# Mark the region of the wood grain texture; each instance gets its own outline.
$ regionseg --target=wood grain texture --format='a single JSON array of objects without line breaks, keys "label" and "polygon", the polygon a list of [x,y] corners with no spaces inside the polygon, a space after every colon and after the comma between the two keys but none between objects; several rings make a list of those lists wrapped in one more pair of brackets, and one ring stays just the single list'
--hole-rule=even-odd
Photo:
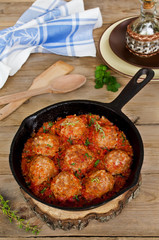
[{"label": "wood grain texture", "polygon": [[[0,96],[26,90],[30,87],[34,79],[45,70],[58,60],[62,60],[74,67],[73,73],[84,74],[87,78],[87,83],[81,88],[71,93],[65,94],[61,94],[54,96],[50,94],[34,97],[27,101],[11,115],[0,122],[0,194],[3,194],[5,198],[10,200],[10,204],[13,209],[18,211],[19,215],[36,224],[41,228],[40,234],[36,236],[29,232],[27,234],[23,229],[18,229],[15,223],[10,223],[0,210],[0,240],[17,240],[36,239],[41,240],[45,239],[66,240],[70,239],[93,240],[153,240],[159,239],[159,163],[159,150],[158,146],[159,140],[159,100],[158,96],[159,88],[159,81],[151,82],[128,103],[122,110],[135,124],[139,130],[143,140],[145,151],[144,161],[142,169],[142,183],[139,195],[124,208],[121,214],[107,222],[99,222],[93,219],[87,227],[80,231],[76,229],[72,229],[66,232],[60,229],[52,230],[39,218],[38,218],[26,203],[21,193],[18,185],[12,175],[9,166],[9,157],[10,145],[17,130],[23,119],[34,112],[49,105],[62,101],[76,99],[83,99],[95,100],[105,102],[111,102],[119,93],[127,83],[129,79],[116,73],[111,70],[111,72],[121,84],[119,91],[115,93],[109,92],[104,88],[98,90],[94,88],[94,75],[95,67],[102,63],[98,51],[98,46],[100,37],[105,30],[113,23],[123,18],[137,16],[140,10],[140,4],[139,0],[130,1],[104,0],[94,1],[96,0],[84,0],[85,9],[89,9],[95,7],[100,7],[103,19],[103,25],[101,28],[94,30],[93,34],[97,50],[97,57],[72,58],[53,54],[31,54],[28,60],[16,74],[8,79],[4,87],[0,91]],[[30,7],[34,0],[0,0],[0,30],[14,25],[23,12]]]},{"label": "wood grain texture", "polygon": [[[12,176],[13,175],[6,175],[0,176],[0,186],[1,192],[5,198],[10,200],[11,207],[17,211],[19,215],[28,220],[33,224],[38,223],[38,226],[41,227],[41,231],[38,237],[47,236],[92,236],[123,236],[127,237],[134,236],[148,236],[152,237],[158,236],[159,213],[155,210],[159,208],[159,191],[155,191],[158,187],[158,180],[159,182],[158,174],[142,174],[142,184],[138,196],[130,202],[127,205],[119,215],[113,219],[107,222],[99,222],[95,220],[92,220],[87,227],[80,231],[76,229],[73,229],[66,232],[60,229],[52,230],[39,218],[31,211],[29,206],[26,203],[23,196],[20,191],[19,187]],[[32,236],[31,232],[26,234],[24,230],[18,230],[15,223],[10,224],[4,215],[0,220],[0,237],[6,236],[5,237],[13,235],[14,237],[23,236]],[[5,188],[7,183],[7,189]]]},{"label": "wood grain texture", "polygon": [[[57,61],[34,79],[29,89],[30,90],[35,89],[41,87],[41,88],[47,86],[50,82],[59,77],[69,73],[73,70],[73,66],[70,65],[63,61]],[[25,97],[21,99],[13,102],[11,102],[2,108],[0,110],[0,120],[2,120],[8,116],[18,108],[26,101],[31,98],[29,97]]]},{"label": "wood grain texture", "polygon": [[100,222],[106,222],[118,216],[122,211],[127,204],[129,202],[137,196],[139,192],[141,183],[141,175],[139,181],[135,186],[116,198],[109,202],[101,206],[97,207],[93,209],[77,212],[75,211],[66,211],[48,206],[39,202],[32,198],[21,189],[21,191],[26,201],[34,212],[52,229],[54,230],[58,228],[64,230],[69,231],[70,229],[74,229],[81,230],[88,226],[88,225],[92,220],[96,220]]}]

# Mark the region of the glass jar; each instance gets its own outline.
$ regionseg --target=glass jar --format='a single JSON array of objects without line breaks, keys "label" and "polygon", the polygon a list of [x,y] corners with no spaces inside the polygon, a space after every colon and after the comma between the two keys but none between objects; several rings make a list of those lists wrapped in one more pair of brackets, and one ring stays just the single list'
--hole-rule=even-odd
[{"label": "glass jar", "polygon": [[133,21],[127,26],[126,39],[126,45],[129,50],[130,51],[134,54],[143,57],[149,57],[158,53],[159,51],[159,21],[157,17],[157,12],[156,8],[157,0],[140,0],[141,4],[141,12],[139,17]]}]

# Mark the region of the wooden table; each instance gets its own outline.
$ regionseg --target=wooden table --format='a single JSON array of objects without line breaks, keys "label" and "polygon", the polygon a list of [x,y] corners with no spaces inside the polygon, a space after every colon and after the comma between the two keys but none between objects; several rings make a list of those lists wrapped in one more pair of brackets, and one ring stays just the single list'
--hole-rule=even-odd
[{"label": "wooden table", "polygon": [[[25,117],[42,108],[57,102],[72,99],[84,99],[96,100],[104,102],[109,102],[113,100],[127,83],[129,79],[118,74],[112,71],[112,74],[117,77],[122,86],[117,93],[108,92],[105,88],[98,90],[94,88],[94,75],[95,67],[102,63],[98,53],[96,58],[87,57],[83,58],[65,57],[52,54],[32,54],[20,70],[12,77],[10,77],[5,85],[0,91],[0,96],[18,91],[27,90],[34,78],[58,60],[62,60],[74,66],[75,68],[74,73],[82,73],[87,77],[87,81],[86,85],[74,92],[62,95],[62,94],[57,95],[47,94],[35,97],[30,99],[12,114],[8,117],[0,122],[0,192],[5,198],[10,200],[11,208],[19,212],[20,216],[27,219],[41,228],[41,232],[36,239],[68,239],[78,239],[80,238],[85,240],[89,238],[96,240],[109,239],[127,240],[138,239],[159,239],[159,146],[159,100],[158,96],[159,88],[159,81],[154,81],[149,84],[123,108],[123,112],[133,121],[139,130],[144,142],[145,152],[144,163],[142,169],[142,183],[140,192],[138,196],[126,205],[121,214],[109,221],[104,223],[92,220],[87,227],[80,231],[74,229],[69,231],[65,231],[58,229],[52,230],[30,210],[21,193],[18,185],[12,175],[9,166],[8,160],[11,142],[20,124]],[[116,21],[131,16],[136,16],[139,12],[140,4],[138,0],[131,1],[101,0],[97,1],[93,0],[85,0],[85,8],[87,9],[99,6],[101,10],[103,18],[103,27],[94,31],[94,38],[97,46],[101,35],[106,28]],[[33,0],[0,0],[0,28],[2,29],[14,25],[23,12],[32,4]],[[4,216],[0,209],[0,240],[19,239],[34,239],[35,235],[22,229],[18,229],[15,223],[9,223],[9,220]]]}]

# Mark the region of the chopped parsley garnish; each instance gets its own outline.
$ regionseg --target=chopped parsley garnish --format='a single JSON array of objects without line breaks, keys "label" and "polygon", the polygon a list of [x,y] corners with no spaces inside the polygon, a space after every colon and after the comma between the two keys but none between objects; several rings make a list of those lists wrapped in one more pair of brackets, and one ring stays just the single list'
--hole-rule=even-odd
[{"label": "chopped parsley garnish", "polygon": [[53,147],[49,144],[46,145],[50,148],[51,148]]},{"label": "chopped parsley garnish", "polygon": [[73,143],[73,141],[70,136],[69,139],[67,140],[72,146]]},{"label": "chopped parsley garnish", "polygon": [[46,133],[46,128],[47,127],[43,126],[43,132]]},{"label": "chopped parsley garnish", "polygon": [[53,122],[49,122],[48,124],[51,128],[53,126]]},{"label": "chopped parsley garnish", "polygon": [[88,137],[85,142],[85,144],[87,147],[90,143],[88,139]]},{"label": "chopped parsley garnish", "polygon": [[57,157],[57,163],[59,168],[61,168],[60,161],[59,157],[58,159]]},{"label": "chopped parsley garnish", "polygon": [[97,66],[95,72],[95,88],[98,89],[103,87],[105,83],[106,86],[107,84],[107,90],[110,91],[115,92],[119,90],[117,89],[119,89],[121,85],[116,81],[116,77],[112,76],[111,75],[110,71],[108,71],[108,67],[106,65],[100,64],[102,65]]},{"label": "chopped parsley garnish", "polygon": [[94,118],[91,118],[89,124],[89,126],[93,126],[91,125],[94,124]]},{"label": "chopped parsley garnish", "polygon": [[122,132],[122,136],[121,134],[122,138],[122,139],[123,144],[126,140],[126,138]]},{"label": "chopped parsley garnish", "polygon": [[92,156],[87,153],[85,153],[85,156],[89,158],[92,158]]},{"label": "chopped parsley garnish", "polygon": [[74,197],[72,197],[78,201],[79,201],[78,195],[74,195]]},{"label": "chopped parsley garnish", "polygon": [[98,163],[99,165],[100,160],[98,159],[94,164],[95,167],[97,167]]},{"label": "chopped parsley garnish", "polygon": [[44,193],[47,188],[46,186],[45,188],[43,188],[40,192],[40,193]]},{"label": "chopped parsley garnish", "polygon": [[79,174],[76,172],[75,171],[75,175],[78,179],[79,178]]},{"label": "chopped parsley garnish", "polygon": [[74,166],[76,164],[74,162],[70,164]]}]

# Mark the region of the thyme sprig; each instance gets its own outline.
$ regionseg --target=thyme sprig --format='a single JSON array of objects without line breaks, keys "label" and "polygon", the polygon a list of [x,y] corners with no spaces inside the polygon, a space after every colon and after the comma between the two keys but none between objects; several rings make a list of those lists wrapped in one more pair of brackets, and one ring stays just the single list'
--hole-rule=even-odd
[{"label": "thyme sprig", "polygon": [[74,126],[80,121],[78,120],[74,122],[65,122],[61,123],[61,126]]},{"label": "thyme sprig", "polygon": [[8,217],[10,222],[14,221],[12,220],[16,221],[16,223],[20,229],[24,228],[26,232],[30,231],[34,234],[39,234],[40,230],[39,231],[38,226],[34,225],[36,226],[31,226],[28,220],[26,223],[25,219],[23,219],[18,216],[16,211],[11,210],[11,208],[8,203],[9,203],[9,200],[4,200],[3,196],[0,193],[0,209],[2,210],[3,214],[7,216]]},{"label": "thyme sprig", "polygon": [[99,183],[100,181],[101,180],[97,177],[94,178],[90,180],[92,181],[90,182],[94,182]]},{"label": "thyme sprig", "polygon": [[97,132],[98,130],[103,136],[104,139],[105,137],[105,133],[103,129],[99,124],[97,121],[95,124],[95,128]]}]

